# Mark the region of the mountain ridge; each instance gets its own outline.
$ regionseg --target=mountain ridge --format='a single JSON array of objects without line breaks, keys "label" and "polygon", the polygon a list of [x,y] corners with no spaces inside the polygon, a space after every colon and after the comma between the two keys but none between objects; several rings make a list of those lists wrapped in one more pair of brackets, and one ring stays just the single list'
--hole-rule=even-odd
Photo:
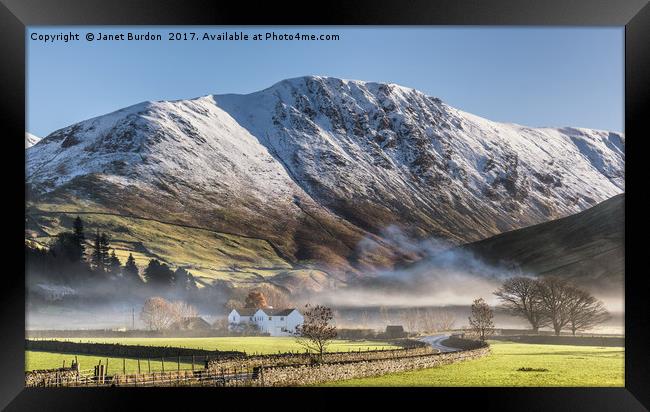
[{"label": "mountain ridge", "polygon": [[264,90],[244,95],[207,95],[195,99],[141,103],[58,130],[27,150],[27,181],[32,201],[64,204],[81,201],[129,213],[260,237],[267,234],[294,261],[311,261],[344,271],[358,272],[403,260],[418,260],[381,232],[388,226],[397,225],[413,238],[437,237],[461,244],[482,239],[502,232],[576,213],[624,191],[624,138],[621,134],[577,128],[537,129],[511,124],[492,122],[448,106],[438,99],[398,85],[311,76],[284,80]]}]

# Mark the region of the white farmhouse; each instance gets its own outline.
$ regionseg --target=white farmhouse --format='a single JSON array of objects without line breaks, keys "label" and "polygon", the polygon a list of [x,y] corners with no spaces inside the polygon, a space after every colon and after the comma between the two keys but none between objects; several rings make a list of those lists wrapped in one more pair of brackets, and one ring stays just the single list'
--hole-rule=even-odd
[{"label": "white farmhouse", "polygon": [[258,309],[251,309],[246,308],[242,309],[233,309],[228,316],[228,322],[231,328],[244,324],[255,324],[261,332],[268,333],[272,336],[288,336],[294,334],[297,326],[304,322],[304,318],[300,312],[295,308],[287,309],[274,309],[270,308]]}]

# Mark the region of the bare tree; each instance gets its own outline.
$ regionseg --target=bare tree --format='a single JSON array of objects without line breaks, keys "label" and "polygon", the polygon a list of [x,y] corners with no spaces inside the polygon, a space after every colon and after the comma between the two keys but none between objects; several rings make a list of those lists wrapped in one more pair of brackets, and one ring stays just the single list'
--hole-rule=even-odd
[{"label": "bare tree", "polygon": [[568,303],[569,303],[572,286],[567,280],[554,276],[543,277],[539,282],[539,286],[538,291],[541,305],[542,313],[549,321],[554,330],[556,336],[559,336],[562,329],[568,324],[569,320]]},{"label": "bare tree", "polygon": [[198,310],[193,306],[185,302],[181,301],[175,301],[171,303],[171,307],[172,315],[176,321],[179,320],[189,318],[193,318],[198,316]]},{"label": "bare tree", "polygon": [[161,297],[153,297],[146,300],[141,311],[140,316],[141,320],[146,324],[149,329],[154,330],[162,330],[167,329],[176,322],[183,319],[197,317],[198,313],[197,309],[193,306],[183,301],[178,301],[170,302]]},{"label": "bare tree", "polygon": [[418,312],[418,318],[421,330],[427,332],[431,332],[435,331],[435,318],[433,309],[428,308]]},{"label": "bare tree", "polygon": [[585,291],[574,287],[569,287],[566,294],[567,298],[566,310],[568,319],[568,325],[574,336],[578,330],[585,330],[590,328],[605,321],[610,317],[608,312],[605,308],[603,303]]},{"label": "bare tree", "polygon": [[142,309],[140,316],[141,319],[150,330],[161,330],[169,328],[176,320],[175,313],[170,302],[161,297],[153,297],[146,300]]},{"label": "bare tree", "polygon": [[455,326],[456,319],[452,312],[446,310],[431,308],[421,310],[417,309],[416,315],[420,329],[427,332],[433,332],[450,330]]},{"label": "bare tree", "polygon": [[367,328],[369,323],[369,316],[368,312],[364,310],[360,315],[360,323],[363,328]]},{"label": "bare tree", "polygon": [[388,311],[388,310],[385,306],[381,306],[379,309],[380,315],[381,318],[384,323],[384,325],[386,325],[390,324],[390,317]]},{"label": "bare tree", "polygon": [[474,300],[471,309],[471,315],[468,319],[471,328],[481,341],[485,341],[493,332],[494,325],[493,322],[493,314],[492,310],[482,297]]},{"label": "bare tree", "polygon": [[297,342],[308,350],[318,353],[319,361],[322,361],[326,349],[330,342],[337,336],[336,327],[330,324],[333,319],[333,313],[331,308],[320,305],[314,306],[306,305],[304,315],[304,323],[296,327],[296,332]]},{"label": "bare tree", "polygon": [[412,308],[408,309],[401,310],[400,316],[403,323],[406,327],[409,332],[416,332],[418,319],[416,310]]},{"label": "bare tree", "polygon": [[502,308],[512,315],[524,318],[530,323],[534,333],[538,333],[540,327],[546,326],[548,323],[543,311],[542,302],[539,291],[540,285],[536,279],[525,277],[515,277],[506,280],[502,286],[494,293],[502,303]]},{"label": "bare tree", "polygon": [[450,311],[444,310],[438,310],[434,312],[434,322],[436,331],[447,331],[452,329],[455,323],[455,316]]},{"label": "bare tree", "polygon": [[244,306],[244,304],[238,300],[234,299],[230,299],[224,304],[224,308],[229,312],[233,310],[234,309],[242,309]]}]

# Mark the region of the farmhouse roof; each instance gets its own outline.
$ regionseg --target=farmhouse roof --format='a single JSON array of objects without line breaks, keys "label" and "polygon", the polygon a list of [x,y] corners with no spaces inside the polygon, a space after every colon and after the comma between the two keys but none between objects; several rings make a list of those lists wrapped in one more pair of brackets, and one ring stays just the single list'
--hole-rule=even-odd
[{"label": "farmhouse roof", "polygon": [[261,310],[268,316],[287,316],[295,310],[295,308],[278,309],[266,308],[243,308],[241,309],[235,309],[240,316],[250,316],[254,315],[257,311]]},{"label": "farmhouse roof", "polygon": [[244,308],[240,309],[235,309],[236,312],[241,316],[251,316],[255,314],[259,309],[257,308]]},{"label": "farmhouse roof", "polygon": [[289,308],[285,309],[278,309],[270,311],[269,315],[272,316],[286,316],[288,315],[295,310],[297,310],[294,308]]}]

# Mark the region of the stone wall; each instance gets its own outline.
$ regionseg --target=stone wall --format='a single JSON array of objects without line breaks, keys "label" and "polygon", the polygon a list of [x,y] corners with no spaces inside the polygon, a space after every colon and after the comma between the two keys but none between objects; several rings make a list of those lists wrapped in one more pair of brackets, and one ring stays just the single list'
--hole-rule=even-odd
[{"label": "stone wall", "polygon": [[253,381],[256,386],[291,386],[316,384],[331,381],[383,375],[388,373],[401,372],[433,367],[482,357],[490,353],[490,347],[482,347],[482,348],[458,352],[429,354],[389,359],[356,361],[333,363],[325,363],[317,365],[279,366],[261,368],[258,380]]},{"label": "stone wall", "polygon": [[46,370],[39,370],[29,371],[25,373],[25,386],[28,387],[51,386],[64,385],[68,383],[77,381],[79,377],[79,372],[77,367],[72,367],[70,368],[62,368]]},{"label": "stone wall", "polygon": [[[250,368],[262,366],[284,366],[307,365],[315,363],[316,359],[314,354],[301,353],[299,354],[283,354],[251,356],[241,359],[234,359],[230,360],[222,359],[213,359],[208,362],[207,368],[211,370],[218,370],[236,367]],[[390,359],[414,356],[427,355],[437,353],[437,351],[427,344],[423,346],[397,349],[383,350],[340,352],[324,353],[323,362],[328,363],[360,361]]]}]

